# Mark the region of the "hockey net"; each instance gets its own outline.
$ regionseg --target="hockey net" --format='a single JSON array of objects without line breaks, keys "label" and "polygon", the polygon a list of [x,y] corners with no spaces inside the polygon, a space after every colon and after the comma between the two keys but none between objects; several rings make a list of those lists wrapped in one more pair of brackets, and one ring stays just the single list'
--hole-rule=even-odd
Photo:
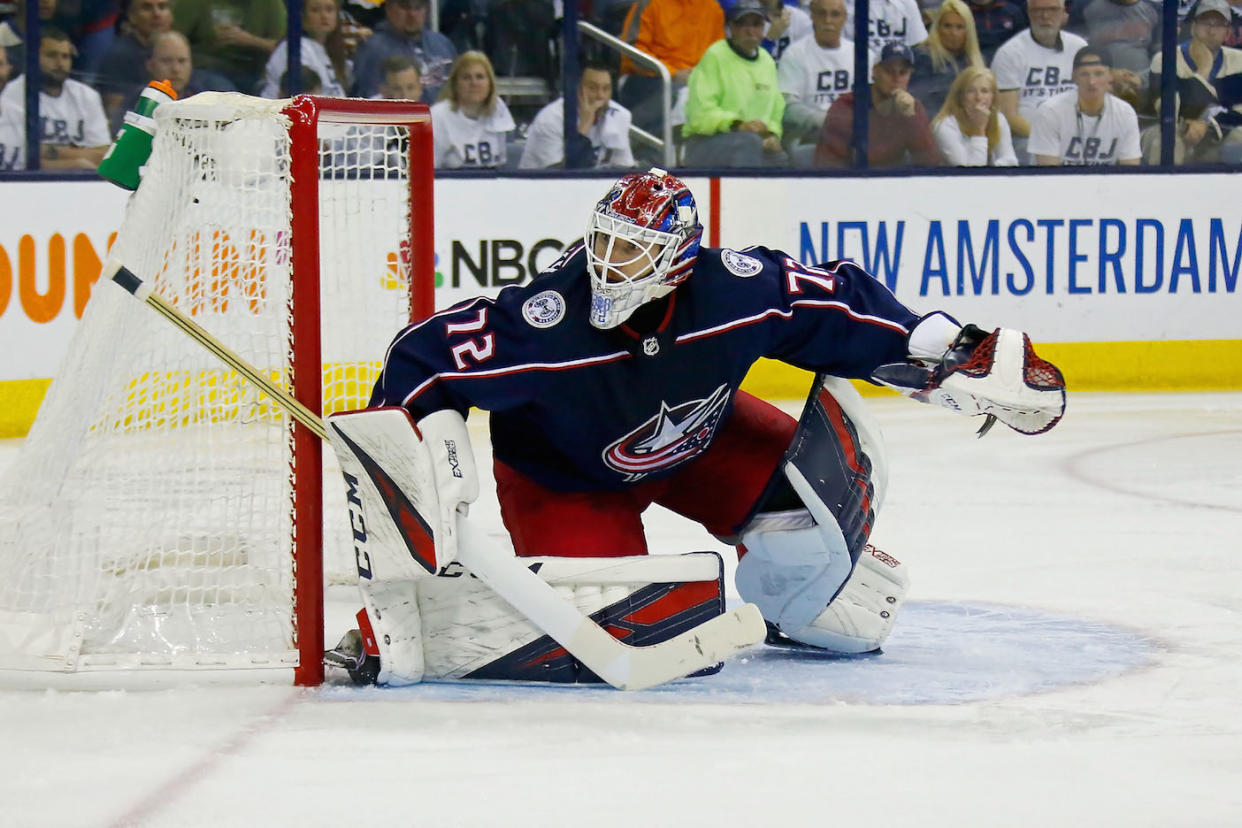
[{"label": "hockey net", "polygon": [[[329,574],[353,572],[352,540],[339,475],[323,476],[323,449],[313,436],[195,342],[111,282],[99,282],[23,448],[0,484],[0,667],[68,671],[93,669],[291,667],[301,685],[321,682],[323,557]],[[111,256],[308,407],[326,413],[364,407],[389,340],[410,318],[432,312],[431,125],[423,104],[307,98],[280,101],[207,93],[159,107],[154,148],[140,187],[131,198]]]}]

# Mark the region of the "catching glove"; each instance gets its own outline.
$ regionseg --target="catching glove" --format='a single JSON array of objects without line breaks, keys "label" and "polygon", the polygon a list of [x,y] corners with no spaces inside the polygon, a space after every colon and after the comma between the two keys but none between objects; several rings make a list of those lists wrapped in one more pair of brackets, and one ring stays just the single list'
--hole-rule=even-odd
[{"label": "catching glove", "polygon": [[966,325],[938,361],[913,360],[880,366],[872,376],[876,381],[918,401],[940,405],[968,416],[987,415],[988,419],[978,432],[982,437],[996,420],[1023,434],[1039,434],[1054,427],[1063,416],[1066,403],[1065,381],[1059,369],[1036,355],[1027,334],[1016,330],[999,328],[989,333],[973,325]]}]

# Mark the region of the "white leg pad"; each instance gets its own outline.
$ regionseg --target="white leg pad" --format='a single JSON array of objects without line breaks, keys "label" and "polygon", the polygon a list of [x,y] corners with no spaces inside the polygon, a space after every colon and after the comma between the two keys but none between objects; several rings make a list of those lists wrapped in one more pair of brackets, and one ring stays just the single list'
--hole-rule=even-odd
[{"label": "white leg pad", "polygon": [[425,672],[422,628],[417,597],[417,581],[432,578],[456,553],[458,515],[477,494],[477,478],[464,422],[456,412],[436,412],[415,426],[405,409],[381,408],[335,415],[328,420],[328,435],[344,474],[359,581],[359,589],[380,657],[378,684],[395,686],[420,682]]},{"label": "white leg pad", "polygon": [[378,646],[380,658],[380,669],[376,682],[379,686],[400,686],[417,683],[423,680],[425,671],[424,648],[416,582],[412,580],[371,582],[360,588],[364,607]]},{"label": "white leg pad", "polygon": [[[425,681],[453,681],[476,677],[470,675],[504,661],[505,657],[546,637],[545,633],[462,567],[454,565],[441,577],[420,580],[417,586],[426,660]],[[693,553],[678,555],[605,558],[530,558],[521,560],[552,586],[559,595],[584,615],[591,615],[609,607],[613,607],[654,584],[703,584],[704,612],[714,598],[723,609],[722,581],[723,563],[716,553]],[[530,680],[529,673],[516,672],[513,678]]]},{"label": "white leg pad", "polygon": [[743,600],[757,605],[765,620],[786,629],[800,629],[808,625],[822,612],[849,574],[851,562],[845,540],[837,524],[825,510],[822,522],[816,523],[808,510],[764,514],[755,518],[741,536],[741,544],[748,550],[738,563],[734,583]]},{"label": "white leg pad", "polygon": [[801,629],[782,626],[782,632],[795,641],[842,654],[856,654],[874,651],[882,645],[891,631],[897,612],[902,604],[909,585],[908,574],[905,565],[869,544],[861,555],[852,575],[832,603],[809,624]]}]

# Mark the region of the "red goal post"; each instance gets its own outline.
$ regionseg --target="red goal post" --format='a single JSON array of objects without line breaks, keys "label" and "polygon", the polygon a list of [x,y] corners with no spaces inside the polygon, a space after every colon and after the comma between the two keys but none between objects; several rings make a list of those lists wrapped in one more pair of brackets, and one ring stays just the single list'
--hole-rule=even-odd
[{"label": "red goal post", "polygon": [[[293,147],[291,202],[308,206],[293,211],[292,230],[294,329],[303,333],[292,342],[292,361],[294,378],[300,365],[321,366],[319,327],[308,322],[320,318],[319,298],[320,272],[319,192],[320,176],[319,153],[302,152],[299,147],[317,147],[320,124],[390,126],[407,130],[407,180],[410,209],[408,263],[409,272],[422,278],[409,278],[411,321],[433,314],[435,260],[432,209],[434,201],[433,142],[429,111],[425,104],[400,101],[345,99],[299,96],[284,110],[290,119],[290,140]],[[316,685],[323,682],[322,653],[324,649],[322,499],[299,498],[295,525],[306,528],[310,536],[296,545],[295,565],[297,634],[300,665],[295,670],[295,684]],[[299,489],[318,492],[323,487],[322,441],[303,426],[297,424],[294,435],[295,472]],[[321,383],[295,384],[295,397],[312,412],[323,413]],[[414,205],[426,205],[426,215],[416,221]],[[309,572],[311,576],[304,585],[296,575]],[[314,296],[302,305],[299,296]]]}]

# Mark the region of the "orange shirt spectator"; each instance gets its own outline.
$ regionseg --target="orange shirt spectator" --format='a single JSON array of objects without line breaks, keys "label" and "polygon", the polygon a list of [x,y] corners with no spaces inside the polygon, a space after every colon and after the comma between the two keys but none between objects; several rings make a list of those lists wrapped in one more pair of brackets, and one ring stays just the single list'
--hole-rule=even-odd
[{"label": "orange shirt spectator", "polygon": [[[622,32],[622,39],[661,61],[680,85],[685,83],[691,69],[697,64],[708,47],[724,37],[724,12],[717,0],[637,0],[627,17]],[[639,67],[627,59],[623,59],[621,70],[623,74],[653,74],[647,68]]]}]

